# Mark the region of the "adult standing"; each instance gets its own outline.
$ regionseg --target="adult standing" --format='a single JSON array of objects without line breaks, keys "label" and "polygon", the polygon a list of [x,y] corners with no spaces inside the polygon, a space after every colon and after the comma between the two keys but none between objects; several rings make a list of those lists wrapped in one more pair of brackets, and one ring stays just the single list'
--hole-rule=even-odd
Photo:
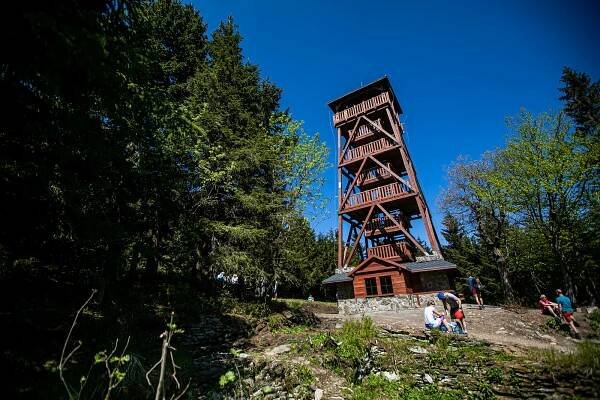
[{"label": "adult standing", "polygon": [[466,327],[466,323],[464,319],[464,313],[462,310],[462,304],[460,299],[455,295],[451,293],[447,292],[439,292],[437,295],[438,299],[442,300],[445,312],[449,307],[451,318],[456,319],[462,330],[465,334],[468,333]]},{"label": "adult standing", "polygon": [[479,278],[478,277],[476,278],[471,275],[467,278],[467,283],[469,287],[471,294],[474,298],[479,308],[479,309],[483,309],[484,306],[482,297],[481,296],[481,282]]}]

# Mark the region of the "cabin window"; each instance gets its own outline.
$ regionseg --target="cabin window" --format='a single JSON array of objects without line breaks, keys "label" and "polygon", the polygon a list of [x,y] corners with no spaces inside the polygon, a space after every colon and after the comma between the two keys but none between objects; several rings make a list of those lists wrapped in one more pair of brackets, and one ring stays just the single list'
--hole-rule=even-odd
[{"label": "cabin window", "polygon": [[368,296],[373,296],[378,294],[377,289],[377,287],[376,278],[367,278],[365,279],[365,283],[366,291]]},{"label": "cabin window", "polygon": [[383,276],[378,279],[380,280],[381,294],[392,294],[393,292],[393,288],[392,283],[391,276]]}]

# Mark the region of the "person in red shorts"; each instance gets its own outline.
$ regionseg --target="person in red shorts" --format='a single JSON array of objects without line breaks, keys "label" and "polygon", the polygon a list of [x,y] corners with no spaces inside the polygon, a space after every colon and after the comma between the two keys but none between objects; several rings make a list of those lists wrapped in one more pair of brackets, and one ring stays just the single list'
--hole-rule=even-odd
[{"label": "person in red shorts", "polygon": [[542,314],[546,315],[550,315],[559,320],[560,320],[559,313],[559,305],[556,303],[550,301],[546,296],[547,295],[541,294],[538,303],[538,305]]},{"label": "person in red shorts", "polygon": [[469,287],[472,296],[475,300],[479,308],[479,309],[483,309],[484,306],[482,297],[481,296],[481,283],[479,278],[476,278],[471,275],[467,278],[467,283]]},{"label": "person in red shorts", "polygon": [[573,316],[574,310],[571,301],[568,297],[563,294],[561,289],[557,289],[556,292],[557,295],[556,302],[558,304],[560,312],[575,334],[577,336],[579,336],[578,330],[576,329],[576,325],[578,325]]}]

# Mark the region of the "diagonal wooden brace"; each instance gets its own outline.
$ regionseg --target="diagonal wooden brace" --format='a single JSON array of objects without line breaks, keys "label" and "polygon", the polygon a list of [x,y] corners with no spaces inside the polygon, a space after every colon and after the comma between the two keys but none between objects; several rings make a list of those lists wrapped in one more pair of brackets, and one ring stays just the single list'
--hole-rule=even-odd
[{"label": "diagonal wooden brace", "polygon": [[424,255],[430,255],[423,247],[408,231],[408,230],[403,227],[396,218],[392,215],[380,204],[376,204],[377,207],[400,229],[407,239],[411,241]]}]

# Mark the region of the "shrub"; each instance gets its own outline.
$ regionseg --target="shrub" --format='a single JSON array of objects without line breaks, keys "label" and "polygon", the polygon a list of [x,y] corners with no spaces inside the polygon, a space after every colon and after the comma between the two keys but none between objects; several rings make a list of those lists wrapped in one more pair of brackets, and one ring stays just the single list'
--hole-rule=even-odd
[{"label": "shrub", "polygon": [[336,351],[337,355],[348,360],[359,360],[364,356],[372,341],[377,336],[377,329],[371,319],[367,317],[363,317],[360,321],[349,321],[345,322],[339,335],[335,335],[339,345]]},{"label": "shrub", "polygon": [[600,334],[600,309],[595,309],[592,313],[587,316],[588,321],[590,326],[590,328],[594,334]]}]

